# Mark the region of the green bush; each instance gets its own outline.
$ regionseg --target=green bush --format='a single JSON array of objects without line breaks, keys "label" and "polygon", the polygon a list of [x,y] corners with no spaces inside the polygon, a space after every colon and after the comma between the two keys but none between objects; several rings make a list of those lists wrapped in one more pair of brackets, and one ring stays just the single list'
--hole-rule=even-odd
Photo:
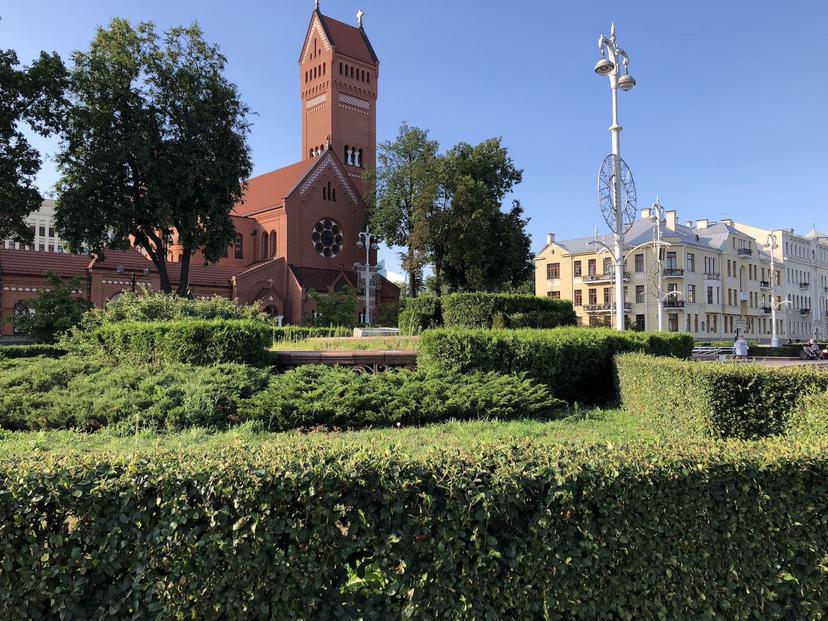
[{"label": "green bush", "polygon": [[685,361],[631,354],[617,357],[616,362],[623,408],[639,414],[658,431],[667,434],[692,434],[716,437],[754,438],[784,433],[793,414],[803,407],[803,398],[808,394],[828,388],[828,375],[812,368],[793,367],[773,369],[756,364],[727,364]]},{"label": "green bush", "polygon": [[88,354],[96,352],[106,357],[124,361],[155,363],[181,362],[198,365],[209,365],[226,362],[233,362],[258,365],[266,363],[266,349],[272,345],[273,328],[269,324],[254,320],[192,320],[145,322],[128,322],[105,324],[94,330],[78,349]]},{"label": "green bush", "polygon": [[265,387],[267,375],[265,371],[239,365],[228,364],[205,367],[182,365],[153,366],[124,364],[112,366],[88,359],[68,357],[56,360],[30,359],[0,363],[0,428],[22,430],[74,428],[91,431],[106,426],[114,425],[133,431],[140,429],[181,429],[195,426],[222,429],[240,423],[238,411],[240,402]]},{"label": "green bush", "polygon": [[189,298],[171,294],[155,293],[148,291],[140,291],[136,293],[125,292],[117,299],[110,302],[104,307],[96,310],[95,314],[101,323],[140,322],[175,321],[190,319],[211,320],[215,319],[234,320],[266,320],[267,316],[263,313],[259,304],[255,304],[242,306],[230,299],[219,296],[204,298]]},{"label": "green bush", "polygon": [[448,327],[491,328],[498,313],[507,316],[519,314],[540,313],[545,314],[544,323],[544,327],[575,326],[577,321],[576,315],[571,301],[531,295],[484,293],[454,293],[441,298],[443,326]]},{"label": "green bush", "polygon": [[353,336],[353,329],[342,326],[336,327],[313,327],[286,326],[273,328],[273,342],[295,342],[313,338],[345,337],[349,337]]},{"label": "green bush", "polygon": [[506,315],[502,313],[495,313],[492,324],[492,328],[519,329],[523,328],[544,329],[548,329],[561,327],[561,314],[558,312],[531,311],[523,313],[514,313]]},{"label": "green bush", "polygon": [[433,295],[421,295],[417,297],[405,298],[399,314],[398,325],[402,334],[411,335],[420,334],[422,331],[442,325],[442,316],[440,298]]},{"label": "green bush", "polygon": [[804,397],[801,404],[791,413],[787,430],[787,434],[801,437],[820,436],[828,436],[828,392],[808,394]]},{"label": "green bush", "polygon": [[33,345],[0,346],[0,360],[26,358],[41,356],[49,358],[58,358],[66,355],[67,351],[63,348],[55,345],[41,344]]},{"label": "green bush", "polygon": [[468,373],[476,371],[491,372],[526,373],[528,377],[548,385],[556,397],[572,402],[599,403],[610,401],[617,398],[612,357],[621,352],[638,351],[664,356],[689,357],[692,350],[692,338],[688,335],[672,333],[645,333],[619,332],[607,329],[560,328],[551,330],[506,330],[442,329],[426,331],[421,338],[417,364]]},{"label": "green bush", "polygon": [[219,451],[94,451],[80,455],[40,451],[0,461],[0,617],[7,621],[50,618],[97,619],[415,619],[688,620],[823,619],[828,595],[825,554],[828,549],[828,444],[767,442],[683,446],[492,446],[459,452],[433,450],[420,457],[350,445],[239,445]]},{"label": "green bush", "polygon": [[551,396],[547,388],[520,377],[477,373],[465,375],[403,370],[376,374],[357,374],[346,367],[304,366],[272,378],[267,389],[254,396],[242,409],[244,419],[259,420],[268,431],[280,431],[302,427],[324,426],[354,429],[372,426],[413,425],[444,421],[488,418],[507,419],[548,416],[565,404]]}]

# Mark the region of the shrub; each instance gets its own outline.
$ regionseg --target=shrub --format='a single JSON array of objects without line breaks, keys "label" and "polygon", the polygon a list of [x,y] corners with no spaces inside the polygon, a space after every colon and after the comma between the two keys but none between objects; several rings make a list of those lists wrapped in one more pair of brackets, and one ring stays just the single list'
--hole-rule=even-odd
[{"label": "shrub", "polygon": [[531,295],[485,293],[456,293],[441,297],[442,317],[444,327],[492,328],[496,313],[508,316],[517,314],[542,313],[547,316],[542,321],[550,327],[569,326],[576,326],[576,315],[571,301],[540,297]]},{"label": "shrub", "polygon": [[756,438],[785,432],[792,414],[802,407],[802,398],[814,391],[828,389],[828,375],[811,368],[792,367],[775,369],[753,364],[726,364],[682,361],[632,354],[618,357],[616,361],[623,407],[642,416],[657,430],[667,434],[694,434],[717,437]]},{"label": "shrub", "polygon": [[523,328],[546,329],[561,327],[561,313],[557,312],[534,311],[530,311],[525,313],[514,313],[506,315],[502,313],[495,313],[492,324],[492,328],[497,328],[518,329]]},{"label": "shrub", "polygon": [[303,322],[310,326],[344,326],[352,328],[357,324],[358,289],[348,285],[343,290],[318,292],[314,290],[308,291],[308,298],[314,302],[314,311],[303,316]]},{"label": "shrub", "polygon": [[31,357],[42,356],[50,358],[58,358],[64,356],[67,352],[64,348],[54,345],[41,344],[31,345],[0,346],[0,360],[9,359],[29,358]]},{"label": "shrub", "polygon": [[330,326],[326,327],[314,327],[287,326],[283,327],[276,327],[273,331],[273,342],[294,342],[314,338],[341,337],[349,337],[353,336],[353,329],[344,326],[334,327]]},{"label": "shrub", "polygon": [[413,335],[419,334],[425,330],[442,325],[442,316],[440,298],[433,295],[421,295],[417,297],[406,297],[399,314],[398,326],[402,334]]},{"label": "shrub", "polygon": [[0,363],[0,428],[16,430],[75,428],[91,431],[107,425],[116,425],[126,430],[156,428],[176,430],[194,426],[222,429],[239,423],[238,408],[241,401],[264,387],[267,375],[265,371],[231,364],[202,367],[182,365],[153,366],[121,364],[115,367],[91,360],[67,357],[58,360],[32,359]]},{"label": "shrub", "polygon": [[622,332],[604,329],[560,328],[552,330],[497,330],[443,329],[427,331],[421,337],[418,364],[453,370],[462,373],[478,371],[489,372],[526,373],[528,377],[548,385],[555,396],[571,402],[602,403],[617,398],[612,357],[620,352],[637,351],[666,356],[689,357],[692,350],[692,339],[689,335],[670,333],[657,334]]},{"label": "shrub", "polygon": [[100,323],[176,321],[187,319],[199,319],[206,320],[219,319],[230,320],[257,319],[264,320],[268,318],[262,311],[260,305],[256,304],[243,306],[230,299],[219,296],[204,298],[189,298],[171,294],[155,293],[148,291],[140,291],[136,293],[125,292],[117,299],[110,302],[104,307],[94,312]]},{"label": "shrub", "polygon": [[467,375],[435,373],[405,370],[373,374],[357,374],[346,367],[304,366],[272,378],[267,389],[256,395],[242,409],[243,418],[261,421],[267,430],[276,431],[320,425],[353,429],[372,426],[415,425],[456,419],[461,420],[487,418],[508,419],[532,417],[547,417],[565,404],[551,396],[547,388],[522,377],[475,373]]},{"label": "shrub", "polygon": [[77,297],[76,291],[82,288],[81,279],[77,277],[65,282],[58,274],[50,271],[46,273],[48,287],[39,290],[36,296],[26,301],[28,313],[14,316],[12,322],[18,332],[30,335],[37,343],[54,343],[58,336],[69,330],[81,322],[89,305],[87,300]]},{"label": "shrub", "polygon": [[266,348],[271,346],[273,329],[268,323],[252,320],[183,320],[179,321],[145,322],[126,322],[114,324],[105,324],[94,330],[86,342],[103,356],[135,362],[182,362],[198,365],[208,365],[224,362],[235,362],[257,365],[266,363]]},{"label": "shrub", "polygon": [[828,436],[828,392],[808,394],[804,397],[801,404],[791,413],[787,431],[789,435],[804,436]]},{"label": "shrub", "polygon": [[99,450],[79,455],[41,452],[4,459],[0,467],[0,617],[8,621],[50,617],[141,619],[533,619],[795,619],[805,621],[823,618],[828,592],[826,573],[828,444],[765,442],[759,444],[725,443],[683,446],[491,446],[458,452],[433,450],[416,457],[364,446],[272,443],[261,446],[240,444],[222,451],[132,451],[128,456]]}]

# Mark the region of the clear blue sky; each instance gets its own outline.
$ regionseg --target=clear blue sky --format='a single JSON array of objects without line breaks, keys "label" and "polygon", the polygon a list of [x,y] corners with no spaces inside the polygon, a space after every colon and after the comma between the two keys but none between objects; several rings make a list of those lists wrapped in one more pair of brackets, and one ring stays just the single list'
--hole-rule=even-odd
[{"label": "clear blue sky", "polygon": [[[443,147],[501,136],[525,177],[515,194],[529,214],[534,250],[542,248],[545,232],[554,231],[561,238],[589,235],[602,222],[596,204],[596,174],[601,160],[609,151],[610,97],[607,79],[593,75],[597,38],[615,19],[620,43],[628,51],[638,88],[621,96],[622,151],[636,178],[641,206],[648,206],[659,194],[665,207],[678,210],[680,220],[731,217],[770,227],[793,227],[805,233],[813,224],[828,230],[826,155],[828,84],[825,41],[828,7],[826,0],[768,0],[656,2],[565,2],[469,0],[322,0],[322,12],[352,24],[357,8],[366,11],[365,27],[381,60],[378,139],[391,140],[402,120],[428,129]],[[228,73],[257,115],[251,137],[256,175],[300,159],[300,113],[296,62],[312,9],[312,0],[234,1],[199,0],[87,1],[6,0],[0,9],[0,47],[16,49],[26,63],[42,48],[64,55],[87,46],[96,26],[116,16],[155,22],[162,27],[199,21],[208,39],[219,44],[229,61]],[[39,182],[44,191],[56,180],[54,166],[46,161]],[[55,146],[40,142],[48,152]]]}]

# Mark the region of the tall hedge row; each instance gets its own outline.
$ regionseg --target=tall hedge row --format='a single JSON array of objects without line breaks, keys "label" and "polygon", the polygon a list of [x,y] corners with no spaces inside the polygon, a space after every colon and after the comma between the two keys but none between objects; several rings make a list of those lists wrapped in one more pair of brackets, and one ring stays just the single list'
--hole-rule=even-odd
[{"label": "tall hedge row", "polygon": [[462,372],[484,371],[527,374],[531,378],[548,385],[555,396],[570,402],[601,403],[617,399],[613,358],[618,353],[636,351],[662,356],[689,357],[692,351],[693,341],[690,335],[675,333],[647,333],[621,332],[605,329],[562,328],[550,330],[494,330],[458,328],[431,330],[422,334],[417,364],[427,367],[437,367]]},{"label": "tall hedge row", "polygon": [[421,295],[414,298],[408,296],[404,301],[398,317],[398,323],[401,333],[411,335],[418,334],[425,330],[442,325],[441,298],[433,295]]},{"label": "tall hedge row", "polygon": [[267,323],[255,320],[198,320],[190,319],[181,321],[129,322],[105,324],[95,329],[83,344],[98,350],[103,356],[135,362],[181,362],[198,365],[232,362],[260,365],[266,362],[266,350],[272,343],[273,328]]},{"label": "tall hedge row", "polygon": [[745,444],[556,447],[498,446],[460,451],[435,450],[417,458],[370,447],[295,445],[236,446],[219,451],[58,454],[48,451],[0,461],[0,618],[10,621],[53,618],[71,619],[475,619],[630,620],[634,619],[813,620],[825,618],[828,587],[825,558],[828,543],[828,444],[765,443]]},{"label": "tall hedge row", "polygon": [[[457,293],[443,296],[441,302],[443,325],[447,327],[491,328],[498,316],[508,317],[512,315],[522,315],[521,320],[525,321],[527,316],[534,316],[534,322],[544,322],[544,327],[572,326],[576,325],[576,315],[571,301],[530,295],[483,293]],[[544,319],[539,318],[539,314],[545,315]]]},{"label": "tall hedge row", "polygon": [[657,430],[666,434],[692,434],[713,437],[753,438],[784,433],[793,419],[805,414],[806,406],[803,400],[808,395],[828,389],[828,374],[812,368],[769,368],[756,364],[725,364],[686,361],[628,353],[616,359],[622,404],[624,408],[643,417]]}]

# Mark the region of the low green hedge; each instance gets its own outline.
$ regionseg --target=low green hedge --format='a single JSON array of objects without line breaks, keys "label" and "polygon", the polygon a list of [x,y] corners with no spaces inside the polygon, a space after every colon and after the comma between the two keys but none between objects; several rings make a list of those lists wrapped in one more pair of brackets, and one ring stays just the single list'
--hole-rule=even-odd
[{"label": "low green hedge", "polygon": [[421,295],[417,297],[409,297],[404,299],[402,307],[399,312],[398,325],[402,334],[411,335],[419,334],[424,330],[440,326],[442,321],[441,299],[433,295]]},{"label": "low green hedge", "polygon": [[770,368],[755,364],[725,364],[706,362],[693,362],[630,354],[616,358],[623,408],[643,416],[655,429],[667,434],[695,434],[718,437],[754,438],[784,433],[792,416],[803,409],[803,398],[811,393],[828,389],[828,375],[812,368],[794,367]]},{"label": "low green hedge", "polygon": [[198,365],[207,365],[230,362],[258,365],[266,363],[266,348],[271,347],[273,328],[269,324],[255,320],[191,320],[178,321],[142,322],[123,322],[103,325],[93,331],[85,343],[98,350],[103,356],[134,362],[181,362]]},{"label": "low green hedge", "polygon": [[32,359],[0,362],[0,428],[12,430],[29,430],[74,428],[89,431],[112,426],[133,432],[142,429],[162,429],[177,430],[195,426],[223,429],[242,422],[237,410],[241,402],[267,385],[267,371],[236,364],[225,364],[212,366],[119,364],[114,366],[90,359],[70,356],[56,360]]},{"label": "low green hedge", "polygon": [[7,359],[14,359],[35,357],[42,356],[49,358],[58,358],[63,356],[67,353],[66,349],[55,345],[43,344],[35,344],[31,345],[0,346],[0,360]]},{"label": "low green hedge", "polygon": [[554,325],[544,327],[575,326],[577,321],[576,315],[571,301],[531,295],[484,293],[457,293],[443,296],[441,301],[443,325],[447,327],[491,328],[498,314],[505,316],[520,314],[541,313],[545,315],[544,322]]},{"label": "low green hedge", "polygon": [[284,326],[273,328],[273,342],[294,342],[314,338],[349,337],[353,337],[353,329],[342,326],[320,327]]},{"label": "low green hedge", "polygon": [[426,331],[421,338],[417,364],[427,367],[436,367],[466,373],[477,371],[491,372],[524,373],[531,378],[549,386],[555,396],[570,402],[603,403],[617,398],[612,357],[621,352],[638,351],[664,356],[689,357],[692,351],[692,336],[676,333],[649,333],[621,332],[608,329],[560,328],[551,330],[521,330],[443,329]]},{"label": "low green hedge", "polygon": [[426,371],[401,371],[360,375],[345,367],[303,366],[271,379],[267,389],[257,394],[242,407],[242,416],[249,420],[258,420],[267,431],[278,431],[319,425],[351,429],[378,426],[426,424],[448,420],[538,418],[548,417],[566,404],[552,396],[546,387],[520,377],[477,373],[462,375],[455,373],[430,373]]},{"label": "low green hedge", "polygon": [[461,451],[433,450],[420,457],[343,444],[238,446],[218,451],[146,451],[73,453],[37,452],[0,461],[0,617],[6,621],[52,618],[94,619],[548,619],[552,620],[823,619],[828,595],[825,554],[828,549],[828,444],[767,442],[684,446],[493,446]]},{"label": "low green hedge", "polygon": [[828,391],[824,392],[808,394],[803,399],[801,405],[790,416],[787,432],[788,434],[802,437],[817,436],[828,436]]}]

